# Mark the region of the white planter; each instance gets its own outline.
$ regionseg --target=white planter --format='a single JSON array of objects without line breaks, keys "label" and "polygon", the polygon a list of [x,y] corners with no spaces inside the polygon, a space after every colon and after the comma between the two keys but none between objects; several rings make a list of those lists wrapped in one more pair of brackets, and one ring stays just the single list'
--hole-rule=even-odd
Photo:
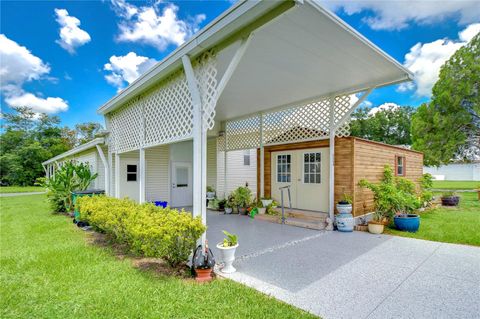
[{"label": "white planter", "polygon": [[215,198],[215,192],[207,192],[206,195],[207,199],[211,199]]},{"label": "white planter", "polygon": [[262,199],[261,201],[264,207],[265,208],[270,205],[272,204],[273,200],[269,199]]},{"label": "white planter", "polygon": [[258,213],[261,214],[265,214],[266,210],[266,208],[264,207],[258,207],[257,210],[258,208]]},{"label": "white planter", "polygon": [[368,226],[368,231],[373,234],[382,234],[384,230],[384,226],[383,224],[379,224],[369,223]]},{"label": "white planter", "polygon": [[336,207],[339,214],[351,214],[352,210],[352,205],[350,204],[337,204]]},{"label": "white planter", "polygon": [[231,207],[225,207],[225,214],[232,214],[233,210]]},{"label": "white planter", "polygon": [[239,245],[238,242],[236,246],[229,247],[225,247],[224,248],[223,243],[219,243],[216,247],[220,250],[221,260],[224,264],[224,266],[221,270],[221,272],[226,273],[232,273],[236,271],[236,270],[232,265],[235,259],[235,253],[236,249]]}]

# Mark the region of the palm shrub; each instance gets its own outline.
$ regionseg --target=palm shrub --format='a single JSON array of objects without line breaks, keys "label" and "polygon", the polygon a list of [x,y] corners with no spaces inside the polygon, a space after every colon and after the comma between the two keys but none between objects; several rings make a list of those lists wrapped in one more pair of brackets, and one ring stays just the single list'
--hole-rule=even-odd
[{"label": "palm shrub", "polygon": [[49,178],[44,179],[40,181],[40,184],[48,190],[47,195],[51,204],[52,209],[56,212],[66,212],[71,210],[73,206],[72,201],[72,192],[86,190],[91,183],[99,175],[96,173],[92,173],[88,164],[82,163],[78,163],[74,161],[67,161],[56,170],[54,175]]},{"label": "palm shrub", "polygon": [[191,213],[174,209],[158,207],[150,203],[140,204],[128,199],[119,199],[102,196],[80,197],[78,202],[81,219],[86,221],[96,229],[105,233],[114,242],[125,245],[131,252],[148,257],[162,258],[174,267],[186,262],[201,235],[205,232],[206,228],[199,217],[192,217]]},{"label": "palm shrub", "polygon": [[375,209],[385,217],[390,219],[397,214],[403,214],[412,212],[421,206],[421,201],[419,196],[416,191],[416,187],[414,183],[409,180],[404,178],[394,177],[393,171],[391,167],[387,165],[384,169],[382,180],[377,184],[369,182],[363,178],[359,183],[359,186],[370,189],[374,194]]}]

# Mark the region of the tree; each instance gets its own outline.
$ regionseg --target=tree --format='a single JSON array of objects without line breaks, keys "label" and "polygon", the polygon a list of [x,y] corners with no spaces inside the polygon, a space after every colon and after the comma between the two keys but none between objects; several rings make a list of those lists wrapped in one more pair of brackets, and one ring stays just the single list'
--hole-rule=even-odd
[{"label": "tree", "polygon": [[78,144],[83,144],[95,138],[95,137],[102,129],[102,125],[98,123],[94,122],[85,122],[87,123],[76,124],[75,128],[77,135],[78,140]]},{"label": "tree", "polygon": [[367,107],[361,108],[352,114],[353,119],[350,124],[351,131],[351,135],[362,138],[394,145],[410,145],[411,141],[410,126],[412,114],[414,113],[414,108],[407,106],[404,107],[390,108],[377,111],[378,112],[373,113],[371,108]]},{"label": "tree", "polygon": [[453,160],[470,161],[480,157],[480,40],[480,34],[477,34],[470,43],[458,50],[441,68],[439,79],[433,87],[431,101],[420,106],[412,121],[413,149],[424,152],[424,161],[425,165],[437,166],[448,163]]}]

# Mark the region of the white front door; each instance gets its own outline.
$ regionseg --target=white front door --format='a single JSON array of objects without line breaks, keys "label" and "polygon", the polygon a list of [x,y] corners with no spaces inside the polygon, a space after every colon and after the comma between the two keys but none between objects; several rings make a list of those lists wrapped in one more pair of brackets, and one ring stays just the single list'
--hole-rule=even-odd
[{"label": "white front door", "polygon": [[[276,200],[281,206],[281,192],[280,188],[287,186],[290,186],[291,203],[292,207],[297,207],[297,190],[296,192],[297,183],[296,182],[298,178],[297,173],[297,160],[295,151],[288,151],[286,152],[272,152],[271,161],[271,169],[272,173],[271,180],[271,192],[272,198]],[[283,196],[285,208],[289,206],[288,190],[284,188]]]},{"label": "white front door", "polygon": [[139,201],[139,180],[138,182],[139,174],[139,161],[134,159],[121,159],[121,168],[120,177],[121,181],[120,186],[120,197],[127,197],[133,200]]},{"label": "white front door", "polygon": [[[271,161],[271,197],[280,203],[281,197],[281,187],[290,185],[292,208],[316,211],[328,212],[328,206],[329,193],[328,185],[329,177],[329,148],[316,148],[312,149],[301,150],[272,152]],[[287,191],[284,189],[284,204],[287,208],[289,205]]]},{"label": "white front door", "polygon": [[178,207],[193,206],[193,189],[192,185],[193,181],[192,172],[192,162],[172,162],[172,179],[171,200],[172,202],[170,206],[174,207]]}]

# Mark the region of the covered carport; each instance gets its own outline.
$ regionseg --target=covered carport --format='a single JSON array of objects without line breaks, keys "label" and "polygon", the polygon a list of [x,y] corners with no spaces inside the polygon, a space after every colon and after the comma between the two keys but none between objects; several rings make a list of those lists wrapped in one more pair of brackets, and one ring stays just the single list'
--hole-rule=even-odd
[{"label": "covered carport", "polygon": [[[394,60],[335,16],[313,1],[240,1],[196,34],[188,41],[100,108],[98,113],[105,114],[109,135],[109,161],[118,161],[122,153],[139,149],[139,186],[140,202],[145,201],[145,174],[149,173],[145,165],[145,148],[193,139],[193,215],[199,215],[207,224],[206,195],[206,147],[207,135],[219,135],[221,151],[258,148],[263,157],[263,147],[273,138],[299,125],[319,134],[293,134],[280,143],[324,138],[330,140],[329,214],[333,217],[334,209],[334,137],[348,135],[348,121],[351,113],[368,95],[373,89],[410,80],[412,75]],[[118,165],[109,165],[117,170],[110,175],[116,180],[114,193],[119,194],[120,187]],[[261,195],[265,185],[261,180]],[[262,177],[264,168],[261,164]]]}]

